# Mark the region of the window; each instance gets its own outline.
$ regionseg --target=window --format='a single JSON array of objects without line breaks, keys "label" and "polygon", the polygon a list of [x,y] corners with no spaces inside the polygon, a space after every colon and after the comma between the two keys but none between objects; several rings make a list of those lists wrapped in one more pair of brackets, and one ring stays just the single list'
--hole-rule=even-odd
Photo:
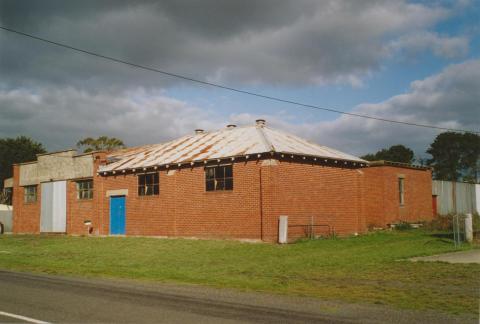
[{"label": "window", "polygon": [[77,181],[76,186],[77,184],[77,199],[82,200],[88,200],[93,199],[93,180],[89,179],[91,180],[87,180]]},{"label": "window", "polygon": [[154,173],[142,174],[138,175],[138,195],[140,196],[144,196],[159,195],[159,173],[157,172],[158,173]]},{"label": "window", "polygon": [[25,186],[24,189],[24,202],[27,203],[32,203],[37,201],[37,186],[35,185],[31,186]]},{"label": "window", "polygon": [[405,193],[404,188],[404,178],[398,178],[399,197],[399,203],[402,207],[404,204]]},{"label": "window", "polygon": [[205,169],[206,179],[206,191],[232,190],[233,190],[233,174],[232,165],[225,165],[223,166],[208,167]]}]

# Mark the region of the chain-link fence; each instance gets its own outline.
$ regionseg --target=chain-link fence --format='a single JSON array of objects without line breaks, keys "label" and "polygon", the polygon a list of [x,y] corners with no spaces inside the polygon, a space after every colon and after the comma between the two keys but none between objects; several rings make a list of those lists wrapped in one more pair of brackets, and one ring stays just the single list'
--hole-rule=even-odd
[{"label": "chain-link fence", "polygon": [[480,242],[480,217],[478,213],[458,214],[439,215],[432,221],[424,224],[424,229],[438,233],[435,235],[441,235],[444,237],[452,240],[455,247],[459,247],[467,241]]}]

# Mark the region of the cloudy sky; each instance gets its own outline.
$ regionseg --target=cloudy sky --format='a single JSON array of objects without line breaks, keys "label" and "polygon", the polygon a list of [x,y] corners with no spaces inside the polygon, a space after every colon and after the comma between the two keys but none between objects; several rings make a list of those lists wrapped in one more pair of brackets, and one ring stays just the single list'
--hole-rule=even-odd
[{"label": "cloudy sky", "polygon": [[[453,128],[480,131],[480,1],[340,1],[267,0],[217,1],[47,1],[0,0],[0,25],[87,50],[198,79],[314,105],[386,118]],[[43,143],[50,151],[73,147],[81,137],[105,135],[119,137],[129,145],[161,142],[191,132],[196,128],[213,129],[224,127],[227,123],[252,124],[256,118],[263,117],[271,125],[343,151],[359,155],[397,144],[410,145],[420,157],[439,131],[385,123],[299,107],[247,96],[200,85],[74,52],[0,30],[0,137],[27,135]]]}]

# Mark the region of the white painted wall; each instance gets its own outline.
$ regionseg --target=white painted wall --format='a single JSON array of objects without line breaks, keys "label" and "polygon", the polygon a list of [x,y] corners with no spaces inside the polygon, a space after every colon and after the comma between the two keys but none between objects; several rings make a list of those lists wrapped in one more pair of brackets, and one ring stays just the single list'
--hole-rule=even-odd
[{"label": "white painted wall", "polygon": [[20,186],[33,185],[45,182],[82,178],[93,177],[94,169],[93,155],[89,154],[76,156],[76,151],[66,151],[57,153],[40,155],[37,162],[28,163],[20,165],[19,180]]},{"label": "white painted wall", "polygon": [[13,207],[8,205],[0,204],[0,211],[9,211],[13,210]]},{"label": "white painted wall", "polygon": [[479,213],[480,215],[480,184],[476,184],[475,187],[476,205],[476,209],[477,213]]}]

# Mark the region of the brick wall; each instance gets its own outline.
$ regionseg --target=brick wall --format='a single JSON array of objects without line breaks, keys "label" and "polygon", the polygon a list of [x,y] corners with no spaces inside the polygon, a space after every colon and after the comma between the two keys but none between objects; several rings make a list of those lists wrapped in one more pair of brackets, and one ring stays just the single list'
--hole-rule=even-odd
[{"label": "brick wall", "polygon": [[126,200],[126,235],[186,236],[209,237],[226,237],[260,239],[260,221],[259,184],[260,169],[257,161],[250,161],[233,164],[234,184],[234,191],[205,192],[205,177],[204,170],[201,166],[159,171],[160,192],[158,196],[138,196],[138,178],[136,174],[129,174],[104,177],[100,176],[95,177],[95,187],[104,193],[99,197],[100,203],[100,209],[99,223],[100,233],[109,234],[109,198],[105,196],[108,190],[128,189]]},{"label": "brick wall", "polygon": [[87,220],[91,220],[94,216],[94,204],[93,200],[81,200],[77,199],[77,186],[75,180],[68,180],[67,183],[67,233],[74,234],[88,234],[88,227],[83,223]]},{"label": "brick wall", "polygon": [[[366,222],[367,228],[380,227],[384,227],[386,223],[385,206],[386,197],[384,193],[386,184],[385,171],[385,167],[375,167],[371,168],[365,168],[361,170],[364,179],[362,191],[364,195],[363,212]],[[395,196],[396,201],[399,199]],[[397,185],[396,181],[394,185]]]},{"label": "brick wall", "polygon": [[40,229],[40,219],[41,197],[41,186],[37,185],[37,202],[24,203],[24,187],[19,186],[19,165],[14,165],[13,174],[14,172],[13,207],[13,233],[39,233]]},{"label": "brick wall", "polygon": [[[107,176],[94,175],[94,196],[92,200],[77,200],[75,180],[67,181],[67,233],[72,234],[87,234],[85,220],[91,220],[94,234],[109,235],[109,210],[110,198],[106,196],[109,190],[127,189],[126,206],[126,235],[135,235],[214,237],[260,239],[267,241],[278,241],[278,216],[289,215],[289,225],[310,224],[312,217],[315,224],[327,225],[339,235],[346,235],[365,232],[368,226],[382,227],[400,220],[411,222],[432,219],[431,188],[431,172],[423,170],[386,166],[357,169],[345,168],[340,165],[322,165],[305,163],[299,159],[238,162],[233,164],[234,182],[234,191],[205,192],[204,166],[187,167],[168,171],[164,169],[159,171],[160,191],[159,196],[139,196],[137,192],[138,176],[134,174]],[[13,229],[15,233],[39,233],[41,192],[39,185],[37,203],[27,204],[23,203],[23,188],[19,186],[19,171],[16,165],[14,171],[14,216]],[[405,178],[405,205],[400,207],[398,200],[398,176]],[[104,162],[105,155],[100,153],[94,156],[95,170]],[[290,228],[291,238],[304,235],[304,228]],[[328,227],[316,228],[316,234],[327,234]]]},{"label": "brick wall", "polygon": [[[368,226],[374,226],[383,227],[400,221],[413,222],[432,219],[432,183],[430,170],[425,170],[390,166],[376,166],[363,169],[365,176],[365,185],[364,190],[366,198],[365,216]],[[403,206],[400,205],[399,196],[398,180],[399,176],[404,178],[405,193]]]},{"label": "brick wall", "polygon": [[[99,221],[99,215],[96,206],[99,206],[98,200],[102,193],[100,187],[96,188],[94,176],[94,199],[90,200],[77,200],[76,180],[67,180],[66,210],[67,224],[66,229],[68,234],[87,234],[88,230],[84,224],[84,220],[91,220],[98,225]],[[41,197],[41,184],[37,184],[37,201],[34,203],[24,203],[24,188],[19,186],[19,165],[14,165],[14,172],[13,218],[13,233],[40,233]],[[95,171],[104,158],[106,153],[96,153],[94,156]]]},{"label": "brick wall", "polygon": [[[328,225],[336,234],[343,235],[365,232],[365,222],[362,215],[361,198],[362,175],[358,169],[352,169],[333,166],[325,166],[295,162],[279,161],[277,165],[263,167],[262,172],[263,199],[264,213],[264,234],[263,239],[267,241],[278,241],[278,217],[283,214],[288,216],[289,225],[310,224],[313,216],[314,224]],[[302,235],[305,228],[298,227],[289,227],[289,240]],[[329,227],[319,227],[315,229],[317,234],[327,234]]]}]

